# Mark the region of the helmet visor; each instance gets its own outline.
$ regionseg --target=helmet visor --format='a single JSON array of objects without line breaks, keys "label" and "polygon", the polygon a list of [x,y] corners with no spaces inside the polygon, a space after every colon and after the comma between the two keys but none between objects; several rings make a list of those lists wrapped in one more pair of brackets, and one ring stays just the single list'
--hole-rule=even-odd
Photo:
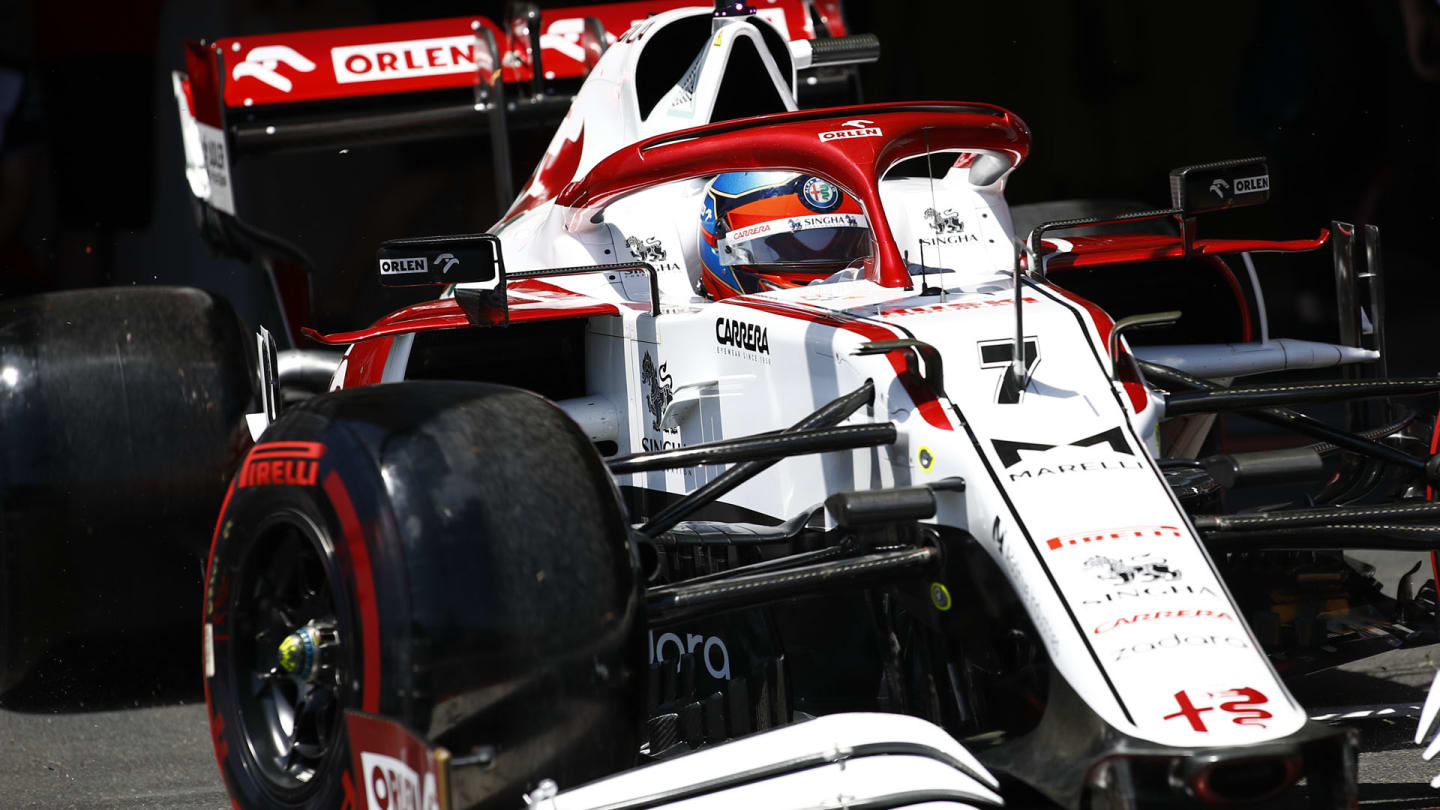
[{"label": "helmet visor", "polygon": [[827,214],[774,220],[730,231],[717,245],[721,263],[725,265],[842,265],[871,255],[871,236],[866,218],[859,214]]}]

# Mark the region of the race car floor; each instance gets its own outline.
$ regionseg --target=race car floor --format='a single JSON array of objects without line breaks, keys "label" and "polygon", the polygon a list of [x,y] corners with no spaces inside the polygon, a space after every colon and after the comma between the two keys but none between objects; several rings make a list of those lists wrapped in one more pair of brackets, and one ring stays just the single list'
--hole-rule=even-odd
[{"label": "race car floor", "polygon": [[[25,696],[23,708],[0,708],[0,807],[29,810],[230,810],[215,763],[202,696],[183,665],[178,664],[155,681],[142,684],[119,681],[115,672],[96,680],[58,676],[56,692]],[[1414,719],[1440,658],[1440,647],[1395,651],[1308,678],[1293,690],[1306,707],[1331,706],[1342,700],[1410,706],[1410,716],[1353,721],[1362,733],[1361,806],[1370,810],[1417,810],[1440,807],[1440,793],[1427,784],[1440,770],[1440,761],[1425,763],[1413,741]],[[1389,587],[1408,566],[1414,555],[1367,555]],[[1309,804],[1299,797],[1280,806],[1300,810]]]}]

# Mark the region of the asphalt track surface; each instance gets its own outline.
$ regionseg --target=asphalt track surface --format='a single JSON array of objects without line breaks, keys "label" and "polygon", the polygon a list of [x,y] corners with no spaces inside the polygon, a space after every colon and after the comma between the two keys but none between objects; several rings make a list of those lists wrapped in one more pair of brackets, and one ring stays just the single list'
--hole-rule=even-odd
[{"label": "asphalt track surface", "polygon": [[[227,810],[231,807],[219,779],[202,701],[186,645],[160,645],[174,652],[170,659],[150,657],[151,669],[141,680],[127,679],[113,669],[100,673],[85,671],[85,654],[61,664],[49,677],[51,688],[26,696],[22,706],[0,708],[0,808],[6,810]],[[1440,770],[1440,758],[1425,764],[1412,740],[1415,720],[1400,717],[1356,722],[1362,734],[1361,807],[1370,810],[1416,810],[1440,807],[1440,793],[1427,784]],[[1296,695],[1308,708],[1363,703],[1420,706],[1440,658],[1440,646],[1388,653],[1313,677],[1293,688]],[[1390,555],[1376,560],[1381,579],[1392,586],[1413,556]],[[1309,803],[1296,801],[1277,806],[1303,808]],[[151,638],[145,649],[158,648]]]}]

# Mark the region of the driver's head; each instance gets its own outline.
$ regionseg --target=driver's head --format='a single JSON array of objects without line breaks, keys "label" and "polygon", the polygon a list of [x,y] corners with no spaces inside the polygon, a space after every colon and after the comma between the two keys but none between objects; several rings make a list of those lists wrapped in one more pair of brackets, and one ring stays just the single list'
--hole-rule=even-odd
[{"label": "driver's head", "polygon": [[828,276],[871,254],[871,239],[867,221],[858,203],[834,185],[817,177],[784,172],[738,172],[719,175],[707,185],[701,216],[699,254],[702,264],[702,282],[708,295],[715,299],[779,288],[799,286]]}]

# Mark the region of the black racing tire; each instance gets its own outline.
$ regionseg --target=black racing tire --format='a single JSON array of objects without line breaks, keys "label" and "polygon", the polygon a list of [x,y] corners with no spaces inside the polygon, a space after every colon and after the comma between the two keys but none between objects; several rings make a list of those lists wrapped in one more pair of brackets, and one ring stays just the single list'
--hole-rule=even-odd
[{"label": "black racing tire", "polygon": [[[631,766],[636,758],[645,658],[638,565],[618,491],[592,444],[563,412],[535,394],[495,385],[426,381],[358,388],[315,397],[291,409],[262,436],[233,481],[214,534],[204,603],[206,696],[215,750],[227,789],[238,808],[333,808],[356,805],[371,781],[356,775],[343,713],[352,709],[394,720],[461,757],[483,748],[495,756],[478,781],[452,785],[469,806],[522,806],[521,795],[542,777],[567,787]],[[285,672],[276,653],[287,632],[313,622],[319,672],[312,684]]]},{"label": "black racing tire", "polygon": [[[228,481],[250,441],[244,418],[253,396],[243,325],[225,300],[191,288],[139,287],[69,291],[0,301],[0,693],[7,705],[41,708],[91,696],[119,700],[126,688],[142,689],[175,668],[154,653],[155,638],[196,631],[193,597],[201,582],[204,550]],[[185,657],[184,683],[195,683],[193,656]]]}]

